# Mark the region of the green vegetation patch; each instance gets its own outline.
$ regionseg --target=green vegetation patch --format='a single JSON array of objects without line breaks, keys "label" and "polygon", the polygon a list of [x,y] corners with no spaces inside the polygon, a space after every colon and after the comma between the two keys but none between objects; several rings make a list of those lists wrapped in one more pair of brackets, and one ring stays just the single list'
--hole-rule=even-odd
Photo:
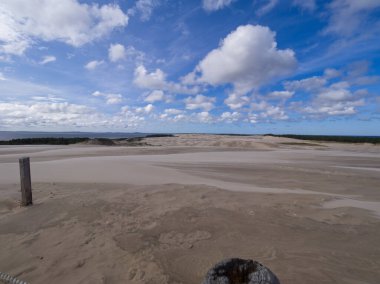
[{"label": "green vegetation patch", "polygon": [[148,134],[150,135],[146,135],[146,136],[142,138],[154,138],[169,137],[175,137],[175,135],[171,134]]},{"label": "green vegetation patch", "polygon": [[295,139],[304,140],[319,141],[330,142],[351,143],[365,143],[380,144],[380,137],[376,136],[340,136],[318,135],[297,135],[289,134],[281,135],[267,134],[264,136],[282,137]]},{"label": "green vegetation patch", "polygon": [[279,143],[283,145],[288,145],[293,146],[291,145],[298,146],[325,146],[323,145],[314,143],[300,142],[281,142],[283,143]]},{"label": "green vegetation patch", "polygon": [[77,137],[73,138],[65,138],[61,137],[57,138],[49,137],[45,137],[47,138],[32,138],[14,139],[7,141],[0,141],[0,145],[65,145],[74,144],[82,142],[85,142],[89,140],[89,138],[81,138]]}]

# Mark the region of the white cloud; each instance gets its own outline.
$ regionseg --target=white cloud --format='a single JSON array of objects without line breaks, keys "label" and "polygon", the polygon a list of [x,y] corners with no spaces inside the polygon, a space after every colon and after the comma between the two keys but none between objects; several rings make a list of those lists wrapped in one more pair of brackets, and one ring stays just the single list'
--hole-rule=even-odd
[{"label": "white cloud", "polygon": [[165,89],[167,84],[166,81],[166,75],[161,69],[157,69],[153,72],[149,73],[143,65],[141,65],[135,68],[135,74],[134,83],[138,86],[143,88],[152,89]]},{"label": "white cloud", "polygon": [[162,120],[164,120],[174,122],[185,121],[189,121],[189,117],[185,112],[184,110],[178,109],[170,108],[164,110],[164,113],[161,113],[158,117]]},{"label": "white cloud", "polygon": [[38,63],[42,65],[43,65],[48,63],[56,61],[56,57],[54,56],[44,56],[40,62]]},{"label": "white cloud", "polygon": [[234,111],[236,112],[223,112],[221,116],[220,117],[220,121],[225,121],[223,122],[231,123],[236,122],[240,120],[242,115],[238,112]]},{"label": "white cloud", "polygon": [[239,109],[248,104],[249,103],[249,99],[247,96],[243,96],[235,94],[236,93],[232,93],[228,95],[227,99],[224,100],[224,102],[227,106],[233,110]]},{"label": "white cloud", "polygon": [[136,48],[132,46],[129,46],[125,48],[125,55],[127,59],[131,59],[135,61],[136,63],[141,64],[145,59],[146,55],[145,53],[141,51],[136,49]]},{"label": "white cloud", "polygon": [[135,109],[136,113],[144,113],[148,114],[152,112],[154,108],[155,107],[151,104],[149,104],[144,107],[139,107]]},{"label": "white cloud", "polygon": [[219,48],[212,50],[198,65],[196,69],[200,74],[198,81],[216,85],[231,83],[235,86],[235,92],[243,94],[266,83],[270,80],[290,74],[295,68],[297,63],[294,52],[289,49],[281,50],[277,49],[277,44],[275,40],[275,34],[268,27],[247,25],[238,27],[235,31],[231,32],[222,42]]},{"label": "white cloud", "polygon": [[209,11],[215,11],[221,9],[230,5],[234,0],[203,0],[202,2],[202,6],[204,10]]},{"label": "white cloud", "polygon": [[106,100],[106,104],[111,105],[116,104],[120,104],[123,100],[123,98],[121,94],[104,93],[98,92],[100,91],[96,91],[92,93],[92,96],[99,97],[104,97]]},{"label": "white cloud", "polygon": [[150,93],[149,94],[144,100],[144,101],[148,102],[153,103],[157,101],[161,101],[165,99],[165,95],[163,91],[159,90],[155,90]]},{"label": "white cloud", "polygon": [[348,102],[338,102],[330,105],[326,104],[318,105],[319,104],[314,104],[310,106],[306,106],[305,108],[301,109],[301,111],[315,116],[326,116],[349,115],[353,115],[357,113],[357,112],[356,108],[359,106],[363,106],[365,101],[361,100],[356,100],[358,101]]},{"label": "white cloud", "polygon": [[216,100],[214,97],[207,97],[203,95],[197,95],[194,97],[189,97],[185,99],[186,107],[186,109],[193,110],[198,109],[202,109],[206,111],[209,111],[214,108],[214,104]]},{"label": "white cloud", "polygon": [[256,13],[258,16],[262,16],[268,13],[278,4],[278,0],[266,0],[267,3],[262,6],[258,9]]},{"label": "white cloud", "polygon": [[45,102],[58,103],[63,102],[66,100],[64,99],[50,94],[46,96],[32,96],[32,100],[40,102]]},{"label": "white cloud", "polygon": [[324,89],[317,95],[317,99],[321,101],[345,101],[349,100],[353,98],[353,94],[351,92],[348,88],[350,86],[345,82],[341,82],[338,84],[334,84]]},{"label": "white cloud", "polygon": [[128,12],[129,15],[134,16],[136,13],[140,14],[140,20],[143,21],[148,21],[150,18],[153,12],[154,8],[155,8],[160,5],[161,1],[157,0],[137,0],[134,7],[129,9]]},{"label": "white cloud", "polygon": [[190,121],[190,117],[187,115],[183,113],[183,111],[177,114],[174,114],[168,113],[165,111],[166,112],[158,116],[162,120],[174,122],[186,121]]},{"label": "white cloud", "polygon": [[290,81],[286,81],[284,84],[286,90],[291,91],[300,91],[315,92],[319,90],[324,87],[327,83],[326,79],[322,77],[314,76],[315,77],[306,78],[306,79]]},{"label": "white cloud", "polygon": [[171,108],[169,109],[165,109],[165,114],[172,115],[177,115],[183,113],[183,110]]},{"label": "white cloud", "polygon": [[108,51],[109,59],[112,62],[116,62],[125,59],[126,55],[126,51],[124,46],[120,44],[111,44]]},{"label": "white cloud", "polygon": [[[328,6],[331,14],[328,25],[325,31],[326,33],[330,33],[337,34],[341,36],[350,36],[358,32],[366,31],[362,28],[370,23],[367,21],[370,14],[380,7],[380,1],[376,0],[334,0]],[[378,18],[377,21],[372,21],[369,26],[372,27],[376,25],[376,22],[379,23]]]},{"label": "white cloud", "polygon": [[107,35],[114,29],[118,27],[125,27],[128,22],[128,16],[115,4],[97,5],[99,4],[84,4],[80,3],[76,0],[62,0],[58,2],[54,0],[30,0],[26,1],[18,0],[3,0],[0,4],[0,52],[17,55],[22,55],[36,40],[51,41],[59,41],[73,46],[78,47]]},{"label": "white cloud", "polygon": [[85,106],[66,103],[43,103],[25,104],[14,102],[16,103],[0,103],[0,121],[1,125],[31,127],[35,126],[58,125],[56,126],[65,125],[75,125],[80,126],[86,124],[88,120],[91,121],[90,117],[93,116],[93,110]]},{"label": "white cloud", "polygon": [[34,102],[29,104],[17,102],[7,103],[0,102],[0,125],[4,125],[8,127],[30,129],[64,129],[69,131],[78,128],[98,130],[99,129],[117,129],[134,128],[144,125],[145,117],[126,107],[121,108],[120,112],[113,115],[109,115],[99,112],[92,108],[83,105],[73,104],[66,102]]},{"label": "white cloud", "polygon": [[281,107],[277,106],[268,106],[266,110],[260,114],[261,119],[262,118],[274,120],[286,120],[289,118]]},{"label": "white cloud", "polygon": [[357,113],[357,108],[365,104],[363,97],[370,95],[366,89],[358,89],[353,85],[358,85],[358,79],[360,83],[362,78],[367,83],[371,83],[373,78],[366,80],[365,78],[372,76],[363,76],[368,70],[368,64],[365,62],[359,62],[349,66],[344,72],[336,69],[325,69],[323,76],[317,76],[295,81],[289,81],[284,83],[285,89],[294,92],[300,91],[305,92],[310,96],[310,100],[293,104],[295,110],[314,116],[321,118],[328,116],[345,115],[353,115]]},{"label": "white cloud", "polygon": [[166,79],[166,75],[161,69],[157,69],[154,71],[149,73],[143,65],[140,65],[136,67],[134,74],[134,84],[141,88],[153,90],[158,90],[167,91],[175,93],[190,94],[195,94],[200,91],[197,87],[189,88],[178,83],[168,82]]},{"label": "white cloud", "polygon": [[293,0],[293,5],[297,6],[304,10],[310,11],[310,12],[314,11],[317,7],[316,2],[315,0]]},{"label": "white cloud", "polygon": [[0,81],[4,81],[7,80],[3,73],[1,71],[0,73]]},{"label": "white cloud", "polygon": [[251,110],[256,112],[255,116],[254,117],[254,123],[258,122],[258,121],[263,119],[268,120],[284,120],[288,119],[288,117],[285,112],[283,108],[279,106],[275,106],[271,105],[264,101],[260,101],[259,103],[252,103],[251,106]]},{"label": "white cloud", "polygon": [[273,91],[268,94],[268,98],[275,99],[287,99],[291,98],[294,94],[294,92],[288,91]]},{"label": "white cloud", "polygon": [[267,102],[263,101],[258,102],[260,103],[255,102],[251,104],[251,109],[254,111],[263,111],[269,106]]},{"label": "white cloud", "polygon": [[89,62],[83,67],[86,68],[88,70],[94,70],[101,65],[105,63],[104,62],[103,60],[101,61],[94,60]]},{"label": "white cloud", "polygon": [[195,115],[196,119],[200,122],[205,123],[209,123],[213,121],[213,117],[208,113],[210,112],[204,111],[203,112],[197,113]]},{"label": "white cloud", "polygon": [[247,120],[249,122],[253,124],[259,123],[258,122],[258,118],[257,114],[252,113],[248,115]]},{"label": "white cloud", "polygon": [[114,120],[116,124],[122,124],[120,125],[126,124],[130,128],[135,128],[142,125],[145,120],[145,117],[138,113],[137,113],[129,108],[128,106],[125,106],[121,108],[121,110],[120,115],[113,119],[113,122]]}]

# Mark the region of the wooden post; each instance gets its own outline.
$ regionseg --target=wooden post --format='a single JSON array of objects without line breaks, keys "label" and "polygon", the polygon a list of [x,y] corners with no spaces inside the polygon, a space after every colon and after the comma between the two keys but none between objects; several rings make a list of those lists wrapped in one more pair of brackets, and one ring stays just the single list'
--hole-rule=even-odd
[{"label": "wooden post", "polygon": [[29,157],[24,157],[19,159],[20,172],[21,190],[21,197],[22,195],[21,205],[24,206],[32,205],[33,204],[32,197],[31,176],[30,171],[30,161]]}]

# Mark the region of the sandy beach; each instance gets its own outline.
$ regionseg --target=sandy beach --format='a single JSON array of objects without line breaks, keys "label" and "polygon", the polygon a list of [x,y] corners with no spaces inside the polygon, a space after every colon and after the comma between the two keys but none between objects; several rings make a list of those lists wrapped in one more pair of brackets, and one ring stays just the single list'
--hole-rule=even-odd
[{"label": "sandy beach", "polygon": [[[175,137],[161,137],[145,139],[150,146],[134,147],[85,145],[55,146],[0,146],[0,271],[31,283],[200,283],[208,269],[224,258],[237,257],[254,259],[269,267],[279,278],[282,284],[320,283],[378,283],[380,278],[380,145],[313,142],[264,136],[230,136],[183,134]],[[31,165],[34,206],[20,207],[18,159],[23,156],[31,157]]]}]

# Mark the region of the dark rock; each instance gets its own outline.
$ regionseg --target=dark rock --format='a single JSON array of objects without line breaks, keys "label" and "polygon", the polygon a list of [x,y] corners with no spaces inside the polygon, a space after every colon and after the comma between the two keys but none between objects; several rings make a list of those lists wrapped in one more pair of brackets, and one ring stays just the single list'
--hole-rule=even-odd
[{"label": "dark rock", "polygon": [[256,261],[251,260],[247,260],[236,258],[232,258],[221,261],[209,270],[202,284],[281,284],[275,274],[263,265]]}]

